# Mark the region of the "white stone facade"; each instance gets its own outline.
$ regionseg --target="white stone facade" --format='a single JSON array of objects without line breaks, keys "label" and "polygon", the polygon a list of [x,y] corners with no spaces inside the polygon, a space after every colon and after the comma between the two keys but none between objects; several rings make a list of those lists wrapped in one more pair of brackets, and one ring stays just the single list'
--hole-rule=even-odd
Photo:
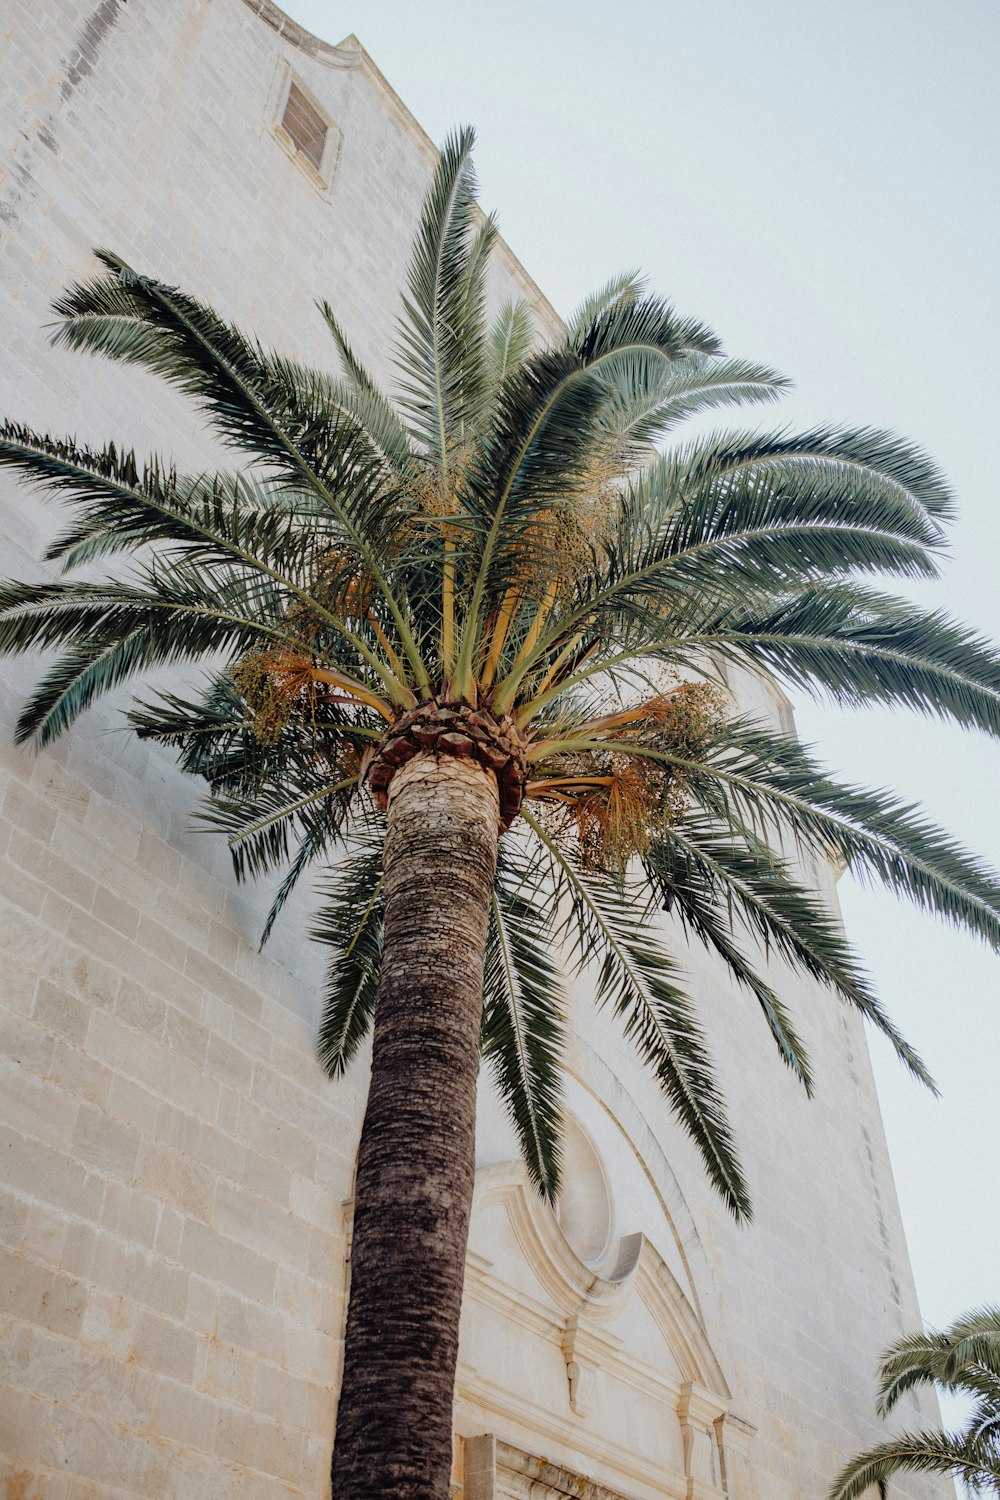
[{"label": "white stone facade", "polygon": [[[15,750],[9,729],[38,664],[6,664],[3,684],[0,1069],[0,1480],[6,1500],[324,1496],[344,1314],[347,1203],[366,1080],[362,1063],[337,1087],[325,1080],[312,1054],[321,958],[303,938],[309,898],[297,902],[263,956],[256,949],[267,894],[234,887],[224,849],[191,825],[197,786],[123,733],[113,705],[102,705],[48,753]],[[567,1091],[572,1185],[558,1222],[528,1189],[509,1130],[486,1084],[456,1422],[456,1480],[469,1500],[538,1494],[764,1500],[820,1495],[844,1458],[879,1436],[872,1417],[875,1357],[889,1340],[920,1323],[861,1026],[802,978],[783,977],[815,1059],[818,1096],[809,1103],[782,1068],[754,1008],[700,951],[689,955],[755,1196],[755,1223],[736,1228],[611,1018],[576,994]],[[330,299],[362,356],[384,377],[396,296],[434,149],[355,41],[335,49],[314,41],[265,0],[5,0],[0,184],[4,414],[99,443],[110,437],[202,465],[212,452],[188,406],[153,380],[48,347],[51,298],[93,268],[89,247],[107,244],[140,269],[189,289],[284,351],[317,363],[333,357],[314,299]],[[44,500],[3,483],[4,574],[33,578],[56,518]],[[298,156],[279,119],[293,79],[331,125],[318,170]],[[504,248],[494,292],[527,296],[543,333],[558,326],[551,308]],[[777,718],[789,711],[780,696],[749,680],[732,685],[743,703]],[[835,904],[830,871],[808,872]],[[944,1492],[913,1482],[900,1496]]]}]

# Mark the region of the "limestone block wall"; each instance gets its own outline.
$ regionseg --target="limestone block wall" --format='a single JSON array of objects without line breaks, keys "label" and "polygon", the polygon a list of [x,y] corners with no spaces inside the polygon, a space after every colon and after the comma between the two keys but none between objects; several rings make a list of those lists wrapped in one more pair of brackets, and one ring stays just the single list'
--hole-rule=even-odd
[{"label": "limestone block wall", "polygon": [[[235,887],[225,851],[191,824],[196,789],[163,755],[128,740],[116,704],[103,705],[44,755],[13,748],[11,727],[38,666],[4,663],[1,696],[0,1008],[0,1481],[9,1500],[322,1496],[332,1430],[347,1272],[345,1218],[366,1079],[362,1062],[335,1088],[312,1056],[322,959],[304,939],[309,893],[295,902],[263,955],[256,945],[269,894]],[[580,1215],[607,1214],[606,1251],[599,1265],[518,1187],[512,1137],[484,1079],[480,1149],[482,1184],[473,1239],[456,1429],[470,1444],[469,1496],[586,1478],[609,1493],[783,1500],[820,1491],[846,1454],[873,1439],[872,1374],[877,1350],[918,1317],[862,1030],[802,980],[785,977],[813,1049],[820,1088],[809,1105],[782,1072],[756,1017],[703,954],[690,954],[757,1199],[755,1225],[737,1231],[704,1182],[699,1164],[609,1018],[576,994],[567,1104],[601,1174]],[[90,247],[107,244],[139,268],[194,291],[283,351],[321,363],[332,354],[313,299],[330,298],[362,356],[384,376],[395,300],[434,149],[360,47],[317,44],[265,0],[9,0],[1,15],[0,275],[3,327],[0,408],[36,426],[168,453],[191,467],[218,460],[189,406],[152,380],[49,347],[50,300],[93,266]],[[2,483],[3,573],[32,578],[57,519],[44,500]],[[337,128],[320,177],[293,158],[277,124],[293,78]],[[528,297],[542,333],[558,326],[542,295],[504,247],[493,293]],[[764,683],[734,682],[740,702],[779,717],[788,706]],[[836,903],[830,871],[809,872]]]}]

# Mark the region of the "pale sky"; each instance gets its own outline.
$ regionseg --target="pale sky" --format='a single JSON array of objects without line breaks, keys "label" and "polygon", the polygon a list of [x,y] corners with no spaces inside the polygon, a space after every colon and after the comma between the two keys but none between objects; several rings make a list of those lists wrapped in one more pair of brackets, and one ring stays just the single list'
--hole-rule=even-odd
[{"label": "pale sky", "polygon": [[[995,83],[1000,51],[998,0],[621,0],[468,0],[282,1],[287,13],[330,42],[354,32],[429,134],[438,142],[458,122],[476,125],[482,198],[515,252],[561,313],[617,271],[637,266],[683,311],[713,325],[729,352],[767,362],[795,380],[796,390],[764,420],[801,427],[820,422],[890,427],[924,445],[954,482],[960,514],[941,581],[918,589],[922,601],[960,616],[1000,641],[996,467],[989,454],[998,419],[1000,110]],[[922,1310],[928,1323],[944,1324],[971,1306],[1000,1299],[1000,1109],[1000,957],[878,894],[843,883],[844,920],[894,1016],[931,1065],[944,1097],[934,1102],[876,1047],[880,1093]],[[848,714],[798,702],[798,730],[846,778],[899,789],[993,862],[1000,865],[1000,746],[898,713]]]}]

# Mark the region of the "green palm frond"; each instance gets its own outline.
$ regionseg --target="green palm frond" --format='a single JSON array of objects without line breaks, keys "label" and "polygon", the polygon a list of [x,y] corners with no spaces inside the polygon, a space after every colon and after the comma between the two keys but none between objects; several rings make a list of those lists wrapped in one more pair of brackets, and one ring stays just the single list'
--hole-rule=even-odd
[{"label": "green palm frond", "polygon": [[178,751],[181,768],[232,794],[257,785],[273,748],[261,742],[254,732],[254,715],[229,678],[223,677],[210,678],[198,698],[165,691],[133,704],[127,719],[138,738],[157,741]]},{"label": "green palm frond", "polygon": [[[977,642],[941,638],[940,621],[842,580],[849,570],[933,575],[939,534],[924,507],[892,480],[861,493],[831,490],[808,466],[792,482],[779,484],[766,475],[719,477],[693,451],[655,461],[626,491],[616,523],[581,572],[576,600],[550,626],[536,649],[539,660],[577,632],[635,642],[635,650],[690,668],[710,653],[752,666],[769,666],[816,690],[836,689],[856,703],[874,680],[883,698],[894,677],[906,685],[909,666],[934,670],[919,654],[921,631],[927,623],[933,647],[962,656],[959,664],[972,673],[995,670],[975,650]],[[886,631],[909,622],[898,663],[872,627],[875,609],[891,615]],[[950,681],[948,673],[927,683],[925,699]],[[916,695],[903,687],[902,701],[912,703]],[[858,682],[850,698],[852,671]]]},{"label": "green palm frond", "polygon": [[991,1389],[995,1395],[1000,1394],[1000,1320],[995,1309],[987,1309],[985,1319],[981,1314],[978,1320],[980,1326],[951,1331],[954,1342],[949,1352],[941,1378],[944,1383],[953,1383],[965,1369],[971,1369],[989,1376]]},{"label": "green palm frond", "polygon": [[[724,854],[731,866],[743,865],[739,873],[720,868],[719,854],[724,835],[716,828],[697,829],[689,816],[648,851],[644,863],[649,883],[663,909],[678,917],[684,928],[722,959],[734,980],[757,998],[782,1059],[811,1095],[812,1077],[808,1056],[785,1007],[773,987],[741,947],[733,929],[733,910],[747,906],[755,915],[758,904],[754,886],[760,883],[761,865],[766,879],[772,875],[766,851],[762,858],[730,839],[724,843]],[[757,925],[771,924],[771,913],[766,905]],[[764,953],[775,935],[769,931]]]},{"label": "green palm frond", "polygon": [[332,949],[317,1040],[317,1056],[330,1078],[342,1075],[367,1036],[373,1020],[383,936],[384,906],[380,845],[370,841],[350,851],[324,883],[323,903],[310,931],[313,939]]},{"label": "green palm frond", "polygon": [[753,433],[731,435],[717,443],[712,462],[716,472],[736,473],[742,470],[764,473],[781,482],[794,482],[796,476],[809,471],[827,482],[828,490],[861,497],[868,493],[883,494],[888,484],[896,484],[901,496],[909,496],[940,524],[953,516],[953,496],[938,467],[922,450],[890,433],[872,428],[842,429],[829,427],[792,435],[783,432],[768,437]]},{"label": "green palm frond", "polygon": [[500,858],[492,904],[484,977],[483,1057],[490,1062],[497,1086],[518,1137],[529,1174],[542,1196],[554,1202],[560,1187],[561,1086],[560,1082],[564,1000],[558,968],[552,957],[552,928],[549,896],[529,874],[524,860],[506,851]]},{"label": "green palm frond", "polygon": [[[213,600],[221,619],[233,614],[233,604],[260,612],[262,633],[290,642],[295,632],[274,625],[286,606],[297,605],[359,651],[393,701],[406,703],[408,691],[358,632],[349,630],[325,597],[336,582],[336,570],[326,566],[327,580],[320,594],[314,588],[316,568],[338,552],[340,573],[351,584],[367,572],[364,555],[357,555],[353,533],[346,535],[328,513],[318,513],[308,496],[293,500],[245,475],[184,479],[152,462],[140,470],[132,454],[121,455],[112,447],[95,453],[9,425],[0,441],[0,462],[65,495],[81,514],[76,527],[49,550],[52,558],[68,552],[67,567],[121,549],[160,543],[153,588],[160,589],[168,575],[181,580],[182,603],[197,605],[198,577],[205,577],[206,609]],[[35,599],[31,616],[18,617],[17,640],[7,633],[9,650],[56,643],[55,614],[68,623],[70,594],[86,595],[87,585],[67,584],[64,594],[65,609],[48,611],[52,624],[42,627],[41,595]],[[358,475],[343,487],[348,498],[353,492]],[[388,612],[393,621],[401,615],[396,601]],[[43,633],[30,640],[33,619]],[[4,608],[15,597],[6,591]],[[153,577],[153,563],[143,576]]]},{"label": "green palm frond", "polygon": [[[909,540],[929,550],[942,545],[943,533],[926,500],[935,492],[924,476],[911,446],[898,440],[869,446],[866,434],[841,433],[828,445],[838,453],[838,462],[812,454],[809,462],[789,463],[782,440],[761,437],[751,443],[715,436],[665,455],[637,484],[637,512],[662,518],[661,546],[665,555],[684,555],[690,550],[774,525],[822,525]],[[843,485],[839,459],[850,454],[861,477]],[[760,382],[768,390],[764,371]]]},{"label": "green palm frond", "polygon": [[691,353],[663,367],[658,384],[642,381],[637,388],[629,379],[635,372],[625,367],[620,384],[611,387],[611,398],[601,421],[602,427],[612,434],[628,433],[636,441],[652,441],[664,435],[686,417],[727,404],[768,402],[778,399],[790,382],[766,367],[747,361]]},{"label": "green palm frond", "polygon": [[870,1485],[878,1485],[884,1493],[888,1479],[898,1472],[951,1474],[972,1492],[1000,1495],[1000,1306],[979,1307],[962,1316],[947,1329],[922,1331],[899,1338],[881,1357],[878,1414],[886,1417],[902,1396],[921,1385],[932,1384],[973,1397],[975,1403],[961,1432],[926,1431],[899,1435],[850,1461],[830,1489],[829,1500],[854,1500]]},{"label": "green palm frond", "polygon": [[[304,497],[295,497],[249,474],[184,476],[154,458],[141,463],[134,454],[111,445],[100,451],[35,433],[21,424],[7,423],[0,430],[0,465],[15,469],[27,480],[58,494],[76,512],[73,528],[49,546],[45,557],[61,562],[67,570],[111,553],[159,543],[204,559],[235,561],[264,572],[298,560],[304,551],[303,523],[307,521],[322,534],[325,520]],[[331,527],[330,542],[342,540],[342,534]]]},{"label": "green palm frond", "polygon": [[[418,438],[447,476],[454,449],[479,412],[487,378],[483,285],[488,244],[476,239],[474,225],[476,182],[470,159],[475,133],[468,127],[448,137],[425,200],[412,254],[397,356],[403,381],[400,402]],[[488,240],[495,236],[494,229],[486,231]]]},{"label": "green palm frond", "polygon": [[682,919],[725,960],[734,976],[757,996],[783,1058],[809,1088],[810,1075],[795,1034],[779,1000],[735,947],[731,930],[734,915],[739,918],[752,942],[767,954],[771,948],[793,967],[833,990],[837,996],[856,1009],[888,1039],[902,1062],[922,1082],[936,1092],[925,1065],[886,1014],[834,920],[818,898],[805,891],[782,860],[747,828],[720,827],[713,819],[691,813],[669,829],[647,857],[646,868],[652,884],[668,907],[675,901]]},{"label": "green palm frond", "polygon": [[[269,354],[196,299],[132,270],[110,251],[95,252],[110,273],[73,288],[54,308],[65,319],[55,337],[71,346],[145,366],[196,399],[224,441],[279,471],[290,483],[307,488],[341,525],[385,603],[417,687],[427,688],[427,672],[406,619],[380,564],[378,548],[391,524],[390,490],[380,480],[379,464],[361,426],[351,422],[338,405],[332,414],[327,405],[328,377]],[[356,447],[350,464],[344,464],[339,442],[330,442],[345,425]],[[353,480],[343,493],[340,482],[348,470]],[[132,336],[127,338],[123,320],[131,320]]]},{"label": "green palm frond", "polygon": [[934,1383],[950,1389],[963,1389],[992,1403],[994,1415],[1000,1420],[1000,1306],[986,1306],[970,1311],[945,1330],[929,1330],[906,1336],[892,1345],[881,1360],[878,1405],[879,1416],[886,1416],[906,1392],[921,1384]]},{"label": "green palm frond", "polygon": [[719,342],[702,324],[680,318],[660,299],[648,298],[636,303],[616,303],[595,318],[573,349],[538,352],[525,360],[517,376],[503,385],[493,426],[484,439],[483,450],[466,475],[467,506],[489,524],[484,562],[489,563],[503,524],[504,535],[530,512],[564,501],[575,476],[584,471],[591,460],[590,443],[596,416],[610,398],[615,377],[625,368],[638,383],[639,372],[645,370],[648,384],[658,386],[665,364],[694,351],[716,353]]},{"label": "green palm frond", "polygon": [[410,474],[417,457],[413,444],[401,419],[383,392],[358,358],[349,342],[342,326],[329,303],[324,300],[316,304],[334,340],[349,389],[343,397],[345,408],[370,436],[386,462],[402,475]]},{"label": "green palm frond", "polygon": [[698,762],[684,762],[692,774],[692,791],[717,808],[719,795],[735,808],[738,820],[772,835],[784,833],[825,857],[836,856],[860,879],[875,881],[952,924],[966,928],[995,948],[1000,948],[1000,878],[984,862],[971,855],[912,806],[886,792],[840,784],[820,768],[806,748],[751,721],[733,721]]},{"label": "green palm frond", "polygon": [[776,607],[760,609],[735,607],[705,624],[699,634],[709,648],[734,659],[743,659],[773,672],[786,682],[850,708],[882,704],[901,706],[996,734],[1000,733],[1000,658],[984,639],[940,614],[850,583],[808,589]]},{"label": "green palm frond", "polygon": [[259,617],[253,616],[254,598],[239,590],[227,591],[225,584],[199,587],[197,571],[158,563],[142,570],[146,588],[124,583],[94,584],[0,585],[0,651],[15,652],[59,646],[64,652],[46,673],[22,710],[15,732],[19,743],[33,737],[40,746],[48,745],[99,697],[150,669],[195,660],[216,652],[242,652],[263,641],[283,640],[281,629],[267,624],[269,591],[262,587],[256,596],[263,606]]},{"label": "green palm frond", "polygon": [[194,297],[137,272],[109,250],[97,250],[96,255],[107,272],[73,288],[53,305],[62,320],[54,336],[57,343],[149,369],[197,401],[222,440],[249,455],[251,462],[269,462],[295,479],[322,481],[327,464],[325,451],[330,429],[339,417],[352,428],[360,454],[367,444],[364,429],[325,403],[335,384],[324,372],[309,370],[284,357],[269,353]]},{"label": "green palm frond", "polygon": [[[303,875],[316,863],[333,860],[342,842],[359,781],[356,776],[339,784],[330,780],[334,765],[343,761],[345,748],[352,747],[356,755],[377,731],[324,704],[320,714],[311,714],[310,737],[304,746],[300,726],[289,725],[272,741],[260,740],[254,714],[230,679],[214,678],[203,696],[195,700],[161,692],[156,699],[134,706],[127,719],[140,739],[153,739],[178,749],[181,768],[208,781],[212,792],[201,812],[202,821],[230,838],[237,879],[257,877],[288,861],[287,871],[276,890],[261,933],[260,947],[266,944],[278,917]],[[300,795],[289,804],[286,791],[293,782]],[[318,769],[325,760],[328,770],[325,776]]]},{"label": "green palm frond", "polygon": [[642,916],[642,908],[610,879],[575,862],[529,811],[522,814],[549,854],[552,885],[566,904],[560,935],[580,967],[595,965],[598,1001],[612,1004],[629,1038],[656,1077],[675,1114],[696,1145],[711,1179],[737,1219],[750,1218],[749,1199],[722,1101],[690,1001],[678,982],[680,973]]},{"label": "green palm frond", "polygon": [[529,354],[535,339],[535,332],[530,309],[527,303],[520,299],[506,301],[500,308],[490,329],[488,350],[489,372],[492,390],[496,393],[504,381],[515,374]]},{"label": "green palm frond", "polygon": [[966,1436],[930,1430],[901,1434],[874,1448],[845,1466],[830,1489],[828,1500],[858,1500],[870,1487],[885,1486],[890,1478],[902,1472],[951,1476],[962,1481],[973,1491],[1000,1494],[1000,1456],[992,1445],[970,1441]]},{"label": "green palm frond", "polygon": [[746,448],[714,437],[657,459],[630,487],[608,561],[604,589],[613,584],[618,597],[670,598],[662,592],[683,582],[688,589],[715,574],[734,572],[741,587],[744,571],[765,581],[785,578],[800,584],[818,572],[842,572],[855,568],[884,571],[933,571],[932,551],[942,542],[939,527],[924,505],[927,487],[907,489],[899,482],[913,450],[901,443],[891,451],[876,450],[883,463],[879,468],[872,453],[863,449],[865,484],[839,485],[836,470],[815,462],[799,465],[785,475],[773,455],[782,445],[761,439],[753,450],[755,462],[733,463],[734,452],[746,459]]},{"label": "green palm frond", "polygon": [[288,861],[292,837],[300,830],[313,849],[325,852],[338,844],[346,831],[351,793],[356,789],[359,780],[354,776],[337,781],[317,776],[312,790],[300,790],[291,798],[279,788],[267,786],[258,791],[253,801],[216,798],[202,806],[196,815],[207,826],[227,836],[236,877],[240,881],[259,878]]},{"label": "green palm frond", "polygon": [[568,347],[573,347],[598,317],[619,303],[636,303],[647,291],[647,281],[638,270],[630,270],[613,277],[593,294],[583,300],[570,316],[566,328],[565,341]]}]

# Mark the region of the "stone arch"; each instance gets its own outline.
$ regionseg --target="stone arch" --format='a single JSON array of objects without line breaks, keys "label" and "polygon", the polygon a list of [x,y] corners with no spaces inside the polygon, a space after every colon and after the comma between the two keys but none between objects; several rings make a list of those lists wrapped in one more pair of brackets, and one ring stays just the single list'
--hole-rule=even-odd
[{"label": "stone arch", "polygon": [[[577,1034],[574,1038],[572,1059],[567,1063],[566,1072],[612,1122],[643,1173],[658,1204],[663,1223],[687,1298],[703,1322],[709,1307],[713,1315],[719,1311],[716,1279],[703,1245],[698,1227],[664,1146],[622,1078],[599,1053]],[[669,1119],[668,1105],[663,1104],[664,1118]]]},{"label": "stone arch", "polygon": [[[536,1473],[533,1479],[557,1495],[556,1473],[577,1473],[608,1495],[695,1493],[707,1500],[723,1493],[727,1435],[732,1428],[730,1387],[699,1313],[659,1249],[641,1229],[619,1235],[615,1224],[599,1265],[583,1258],[531,1183],[521,1160],[489,1163],[478,1171],[466,1287],[470,1323],[504,1341],[508,1369],[545,1373],[544,1422],[533,1425],[533,1410],[513,1381],[495,1378],[490,1368],[495,1346],[484,1332],[476,1350],[464,1349],[459,1388],[464,1430],[477,1465],[490,1453],[495,1496],[516,1493],[497,1477],[497,1463],[524,1477],[529,1454],[539,1450],[543,1433],[548,1478]],[[643,1425],[658,1436],[647,1453],[633,1451],[617,1441],[622,1406],[649,1413]],[[477,1306],[494,1315],[478,1321]]]}]

